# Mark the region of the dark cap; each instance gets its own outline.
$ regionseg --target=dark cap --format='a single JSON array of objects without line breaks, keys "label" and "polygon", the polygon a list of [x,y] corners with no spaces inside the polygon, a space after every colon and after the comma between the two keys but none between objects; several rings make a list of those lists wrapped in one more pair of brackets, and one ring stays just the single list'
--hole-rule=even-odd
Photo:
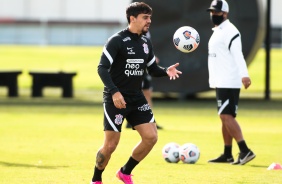
[{"label": "dark cap", "polygon": [[224,0],[213,0],[210,6],[207,10],[207,11],[211,11],[214,10],[212,11],[223,12],[229,12],[229,8],[228,3]]}]

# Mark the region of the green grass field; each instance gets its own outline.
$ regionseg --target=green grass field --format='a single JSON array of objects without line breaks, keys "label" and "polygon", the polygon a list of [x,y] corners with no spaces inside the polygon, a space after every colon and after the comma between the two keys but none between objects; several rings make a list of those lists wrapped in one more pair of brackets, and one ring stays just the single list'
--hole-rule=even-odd
[{"label": "green grass field", "polygon": [[[46,47],[0,46],[0,52],[1,70],[20,69],[25,72],[19,77],[20,97],[16,98],[6,98],[6,89],[0,86],[0,184],[18,183],[31,184],[88,184],[92,176],[96,152],[103,142],[103,133],[102,128],[103,111],[101,102],[102,92],[102,85],[96,73],[96,68],[101,52],[102,47]],[[201,99],[183,101],[173,100],[168,101],[158,100],[154,102],[154,113],[157,120],[165,129],[159,132],[159,141],[147,158],[137,166],[133,173],[135,184],[192,183],[210,184],[225,183],[247,183],[278,184],[282,182],[282,171],[268,171],[267,167],[274,162],[282,164],[281,150],[282,130],[282,85],[280,81],[282,77],[282,54],[280,49],[272,50],[272,73],[271,78],[272,100],[267,101],[263,100],[264,84],[264,51],[260,50],[249,69],[253,84],[249,90],[242,90],[242,100],[240,101],[237,119],[240,123],[247,143],[257,156],[253,161],[243,166],[234,166],[227,164],[208,164],[207,160],[217,156],[222,152],[223,146],[220,128],[220,121],[216,113],[215,103],[212,92],[203,93]],[[27,71],[42,69],[47,70],[58,70],[77,71],[79,75],[75,79],[75,97],[71,99],[61,99],[59,89],[46,89],[44,98],[30,98],[30,91],[31,79]],[[126,162],[133,147],[140,140],[136,132],[128,129],[123,129],[122,137],[119,145],[103,175],[104,184],[121,184],[115,177],[115,172]],[[192,165],[179,163],[175,164],[166,163],[161,157],[161,149],[167,142],[176,142],[180,144],[188,142],[194,143],[200,148],[201,156],[198,162]],[[233,155],[237,157],[238,149],[234,143]]]}]

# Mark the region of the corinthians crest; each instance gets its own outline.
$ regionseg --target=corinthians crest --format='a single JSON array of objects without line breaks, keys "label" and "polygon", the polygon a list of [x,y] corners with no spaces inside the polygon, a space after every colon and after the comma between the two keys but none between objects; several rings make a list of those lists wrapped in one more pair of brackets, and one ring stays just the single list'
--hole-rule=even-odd
[{"label": "corinthians crest", "polygon": [[123,116],[120,114],[115,115],[116,118],[115,119],[115,124],[119,125],[123,123],[122,122]]},{"label": "corinthians crest", "polygon": [[148,46],[145,42],[143,45],[144,51],[147,55],[149,52]]}]

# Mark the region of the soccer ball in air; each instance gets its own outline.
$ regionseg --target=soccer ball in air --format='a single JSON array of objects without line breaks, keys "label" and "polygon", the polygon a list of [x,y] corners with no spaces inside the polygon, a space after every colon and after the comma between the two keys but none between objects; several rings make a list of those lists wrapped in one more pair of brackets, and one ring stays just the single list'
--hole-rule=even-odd
[{"label": "soccer ball in air", "polygon": [[176,30],[176,31],[173,36],[173,42],[176,48],[182,52],[187,53],[189,53],[195,50],[198,46],[200,42],[200,37],[197,31],[193,28],[189,26],[183,26]]},{"label": "soccer ball in air", "polygon": [[180,161],[179,154],[179,148],[180,146],[176,143],[172,142],[167,144],[163,147],[162,151],[162,155],[165,160],[166,161],[170,163],[176,163]]},{"label": "soccer ball in air", "polygon": [[179,156],[182,162],[185,163],[189,164],[193,164],[197,162],[200,156],[200,151],[196,145],[192,143],[186,143],[180,147],[179,150]]}]

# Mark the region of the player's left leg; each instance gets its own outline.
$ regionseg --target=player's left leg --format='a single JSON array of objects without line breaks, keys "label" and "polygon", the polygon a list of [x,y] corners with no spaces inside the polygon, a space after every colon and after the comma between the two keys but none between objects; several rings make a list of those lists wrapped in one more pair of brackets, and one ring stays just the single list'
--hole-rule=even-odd
[{"label": "player's left leg", "polygon": [[158,138],[158,135],[156,125],[155,123],[144,123],[146,124],[141,124],[134,127],[137,130],[141,137],[141,140],[134,149],[132,155],[132,157],[139,161],[143,160],[148,154],[152,149],[157,142]]},{"label": "player's left leg", "polygon": [[141,124],[134,127],[140,135],[141,136],[141,140],[136,146],[133,150],[132,155],[129,159],[127,163],[117,172],[116,176],[122,181],[126,184],[133,184],[132,178],[131,177],[131,173],[135,166],[147,156],[154,146],[156,144],[158,137],[156,125],[155,123],[144,123],[146,124]]},{"label": "player's left leg", "polygon": [[228,119],[227,121],[225,116],[225,124],[229,133],[236,141],[238,145],[240,152],[238,158],[235,162],[231,163],[234,165],[238,165],[237,164],[243,165],[255,158],[256,155],[249,149],[246,142],[243,137],[243,133],[242,132],[239,124],[234,117],[230,116],[232,117],[228,117],[229,121]]},{"label": "player's left leg", "polygon": [[226,129],[225,134],[228,134],[224,136],[224,132],[223,134],[223,138],[225,138],[225,142],[229,142],[230,144],[230,136],[234,138],[237,142],[239,142],[243,140],[243,137],[241,129],[238,123],[235,118],[231,115],[227,114],[222,114],[221,113],[220,118],[223,124],[225,131]]}]

